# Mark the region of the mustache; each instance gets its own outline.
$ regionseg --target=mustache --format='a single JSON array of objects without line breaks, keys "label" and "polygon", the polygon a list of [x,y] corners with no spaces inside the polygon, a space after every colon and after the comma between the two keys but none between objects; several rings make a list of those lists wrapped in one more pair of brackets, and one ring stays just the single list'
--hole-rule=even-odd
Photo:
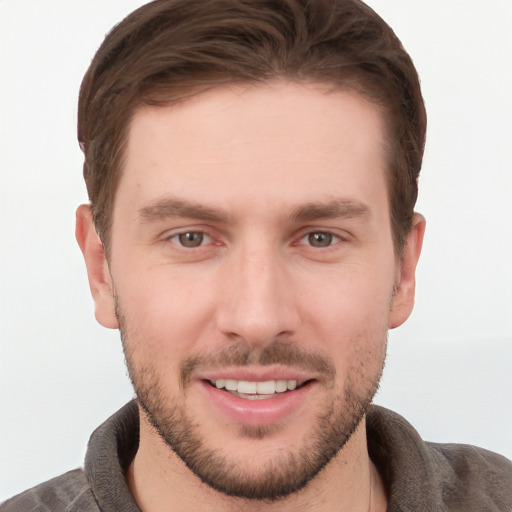
[{"label": "mustache", "polygon": [[328,381],[333,381],[336,374],[335,366],[325,355],[302,348],[296,343],[274,340],[263,348],[256,350],[243,344],[239,343],[228,346],[208,354],[193,355],[183,360],[179,366],[180,381],[182,389],[186,388],[196,373],[206,369],[211,370],[232,367],[281,365],[321,375]]}]

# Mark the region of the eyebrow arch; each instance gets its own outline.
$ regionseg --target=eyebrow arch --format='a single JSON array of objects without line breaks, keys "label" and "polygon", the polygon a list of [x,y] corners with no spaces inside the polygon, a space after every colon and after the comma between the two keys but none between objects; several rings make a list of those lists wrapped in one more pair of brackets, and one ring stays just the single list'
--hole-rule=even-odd
[{"label": "eyebrow arch", "polygon": [[365,204],[349,199],[339,199],[323,203],[310,203],[299,207],[291,214],[291,219],[300,222],[305,222],[323,219],[346,218],[364,218],[370,216],[370,208]]},{"label": "eyebrow arch", "polygon": [[225,223],[229,222],[229,216],[223,211],[204,206],[200,204],[173,198],[166,198],[139,209],[139,217],[145,222],[149,222],[163,220],[170,218],[189,218],[197,220],[208,221],[212,222]]}]

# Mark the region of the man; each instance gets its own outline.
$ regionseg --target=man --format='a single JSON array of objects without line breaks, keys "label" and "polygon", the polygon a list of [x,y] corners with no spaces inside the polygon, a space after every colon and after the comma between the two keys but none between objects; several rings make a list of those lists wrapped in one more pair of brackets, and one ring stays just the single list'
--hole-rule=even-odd
[{"label": "man", "polygon": [[120,330],[136,398],[92,435],[83,471],[78,469],[4,503],[2,510],[375,510],[509,510],[512,505],[512,466],[504,458],[477,448],[426,444],[402,417],[370,405],[384,365],[387,331],[405,322],[413,307],[416,268],[426,221],[414,211],[425,136],[426,119],[417,76],[411,61],[390,29],[376,14],[359,1],[162,1],[138,9],[107,36],[84,79],[79,103],[79,140],[85,156],[84,174],[91,202],[77,210],[77,238],[84,255],[99,323]]}]

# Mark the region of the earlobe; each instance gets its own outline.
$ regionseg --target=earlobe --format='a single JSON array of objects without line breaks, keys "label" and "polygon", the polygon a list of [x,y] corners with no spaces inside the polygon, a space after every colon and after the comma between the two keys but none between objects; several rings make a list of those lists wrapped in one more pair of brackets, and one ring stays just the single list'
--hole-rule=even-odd
[{"label": "earlobe", "polygon": [[412,227],[407,236],[405,245],[399,268],[388,326],[391,330],[403,324],[410,315],[414,307],[415,287],[415,277],[416,267],[420,256],[426,223],[425,219],[421,214],[415,213]]},{"label": "earlobe", "polygon": [[105,327],[114,329],[118,328],[118,323],[115,312],[115,304],[112,287],[112,282],[105,255],[104,248],[96,232],[90,207],[87,203],[79,206],[76,212],[76,238],[84,257],[87,269],[89,283],[91,291],[95,304],[95,315],[98,322]]}]

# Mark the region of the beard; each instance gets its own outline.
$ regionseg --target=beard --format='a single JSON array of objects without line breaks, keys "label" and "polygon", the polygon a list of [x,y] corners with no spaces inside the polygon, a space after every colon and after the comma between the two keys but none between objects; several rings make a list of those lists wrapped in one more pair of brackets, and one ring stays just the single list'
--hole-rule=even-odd
[{"label": "beard", "polygon": [[[385,348],[377,354],[367,352],[364,361],[358,361],[349,369],[343,389],[336,392],[334,384],[336,371],[330,360],[321,354],[304,350],[296,344],[275,340],[262,349],[257,350],[240,344],[230,346],[208,355],[196,355],[181,361],[179,367],[180,393],[184,396],[194,373],[201,368],[220,368],[228,366],[268,365],[279,364],[297,369],[312,370],[325,376],[326,387],[332,389],[329,400],[317,415],[309,432],[305,435],[301,445],[269,456],[265,464],[256,471],[247,463],[206,444],[201,433],[201,427],[189,414],[184,401],[164,390],[156,369],[150,364],[140,364],[137,355],[137,343],[131,343],[130,336],[131,332],[118,304],[116,308],[128,372],[134,388],[137,400],[148,421],[165,443],[200,480],[215,490],[228,496],[251,500],[275,501],[301,490],[327,466],[347,443],[362,421],[377,390],[384,366]],[[279,424],[266,426],[239,425],[237,433],[240,439],[261,440],[268,439],[285,427]]]}]

